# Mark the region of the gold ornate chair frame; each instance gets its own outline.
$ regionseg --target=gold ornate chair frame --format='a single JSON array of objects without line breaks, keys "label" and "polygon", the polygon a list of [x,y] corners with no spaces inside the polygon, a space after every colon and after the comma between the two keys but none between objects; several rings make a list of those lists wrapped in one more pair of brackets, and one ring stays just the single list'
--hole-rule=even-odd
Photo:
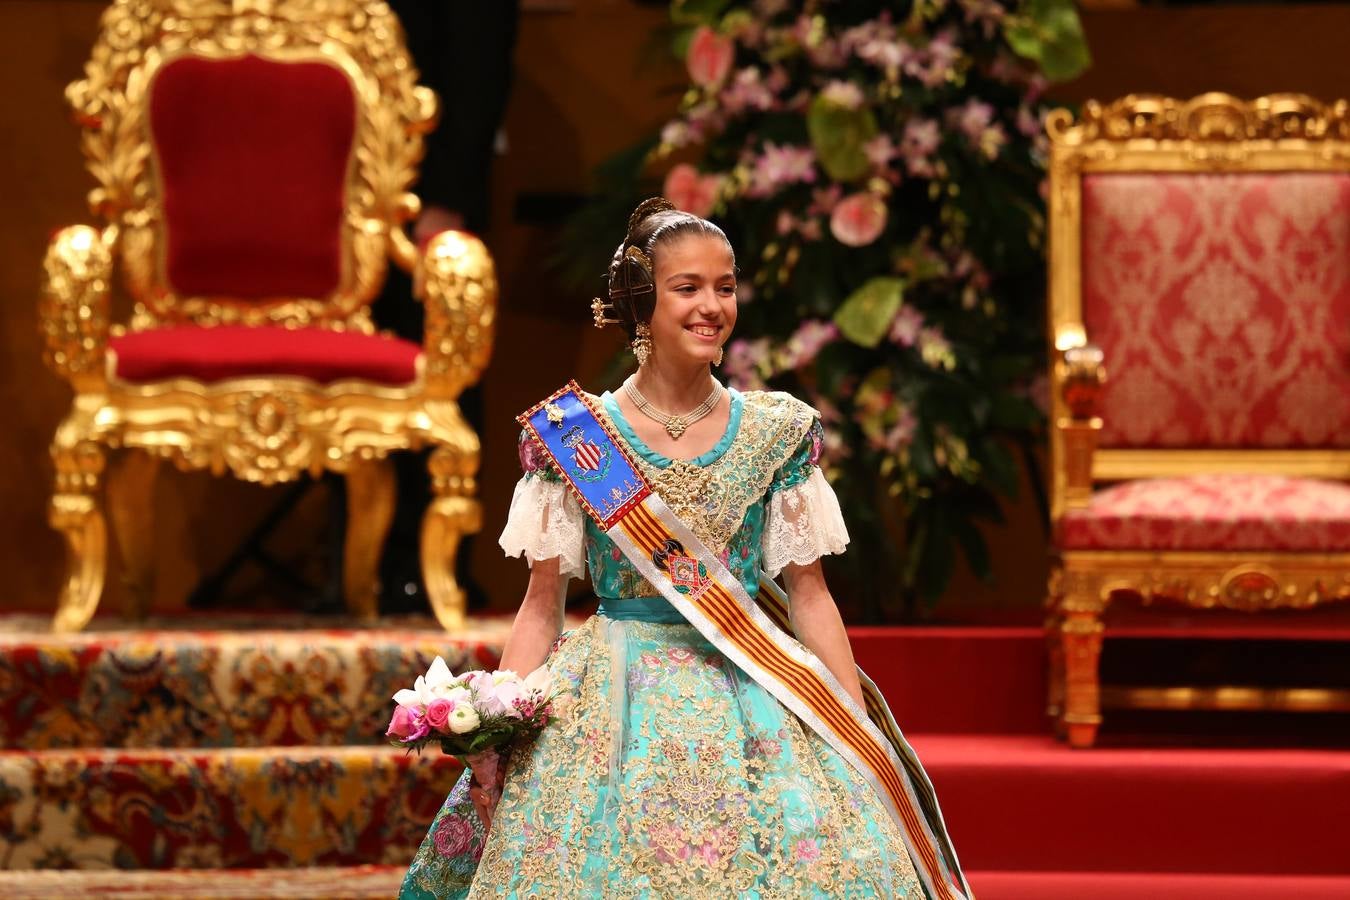
[{"label": "gold ornate chair frame", "polygon": [[[492,261],[481,241],[463,232],[445,232],[419,252],[401,228],[420,211],[419,199],[408,190],[436,115],[436,97],[417,82],[397,21],[379,0],[278,0],[215,2],[116,0],[107,11],[84,78],[70,85],[66,94],[83,129],[83,148],[97,185],[88,195],[92,213],[106,225],[66,227],[55,235],[46,254],[41,314],[48,363],[76,392],[51,446],[57,476],[49,517],[69,545],[68,574],[54,621],[56,630],[79,630],[91,619],[103,590],[108,542],[100,500],[109,449],[123,451],[108,484],[108,501],[137,615],[145,612],[151,595],[153,563],[150,492],[161,460],[268,485],[328,470],[344,474],[350,491],[343,587],[350,610],[362,619],[376,616],[378,557],[393,512],[393,478],[386,454],[429,444],[433,500],[424,518],[421,542],[424,575],[435,615],[447,630],[463,627],[464,602],[453,573],[460,536],[480,528],[480,508],[474,497],[480,443],[459,412],[456,397],[481,374],[490,353],[497,290]],[[340,284],[328,298],[278,297],[259,302],[177,295],[166,278],[163,196],[146,115],[150,87],[164,64],[188,55],[220,60],[252,55],[279,62],[315,61],[339,68],[352,84],[356,106],[355,132],[345,188]],[[207,383],[184,377],[134,385],[117,378],[107,339],[126,330],[110,324],[110,298],[118,268],[134,304],[130,331],[166,325],[261,325],[373,332],[367,305],[383,281],[387,256],[414,275],[415,292],[426,308],[425,337],[415,381],[394,387],[353,379],[323,384],[301,377],[249,376]]]},{"label": "gold ornate chair frame", "polygon": [[[1099,431],[1098,400],[1109,365],[1085,332],[1082,304],[1082,176],[1087,173],[1170,172],[1350,171],[1350,108],[1344,100],[1329,106],[1302,95],[1273,95],[1248,102],[1217,92],[1186,101],[1156,96],[1131,96],[1107,105],[1089,101],[1077,122],[1068,110],[1056,110],[1047,121],[1052,150],[1050,169],[1050,285],[1052,432],[1052,517],[1057,527],[1067,509],[1087,507],[1096,483],[1211,473],[1272,474],[1350,480],[1350,449],[1097,449]],[[1103,701],[1098,675],[1105,612],[1117,592],[1135,592],[1147,603],[1169,603],[1197,609],[1265,610],[1303,609],[1350,598],[1350,554],[1223,552],[1149,552],[1057,550],[1049,587],[1047,626],[1051,659],[1049,713],[1074,747],[1090,746],[1095,740]],[[1343,702],[1338,692],[1302,691],[1295,697],[1258,689],[1121,688],[1108,691],[1109,705],[1158,708],[1329,708]]]}]

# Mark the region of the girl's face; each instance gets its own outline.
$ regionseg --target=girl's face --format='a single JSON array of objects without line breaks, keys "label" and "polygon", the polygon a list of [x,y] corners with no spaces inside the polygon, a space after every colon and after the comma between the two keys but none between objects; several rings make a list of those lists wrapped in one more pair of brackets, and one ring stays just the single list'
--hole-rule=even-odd
[{"label": "girl's face", "polygon": [[728,340],[737,318],[736,278],[732,253],[724,241],[712,235],[688,234],[661,244],[655,254],[654,276],[657,298],[650,326],[655,357],[678,366],[708,364],[715,361],[720,347]]}]

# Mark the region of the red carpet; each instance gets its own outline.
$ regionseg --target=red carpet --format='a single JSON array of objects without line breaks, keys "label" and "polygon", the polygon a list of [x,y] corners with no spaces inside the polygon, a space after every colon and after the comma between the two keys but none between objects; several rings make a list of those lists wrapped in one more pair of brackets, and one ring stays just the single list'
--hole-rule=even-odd
[{"label": "red carpet", "polygon": [[1324,874],[1350,875],[1346,814],[1350,806],[1350,752],[1319,750],[1094,749],[1074,752],[1046,737],[1009,736],[917,735],[912,740],[934,783],[964,866],[971,870]]},{"label": "red carpet", "polygon": [[848,629],[856,661],[879,686],[903,732],[1043,734],[1049,726],[1045,714],[1046,657],[1044,633],[1037,627],[927,627],[923,628],[855,627]]},{"label": "red carpet", "polygon": [[[1075,752],[1051,739],[1044,714],[1045,646],[1040,628],[853,628],[850,633],[858,662],[878,682],[933,779],[948,824],[977,900],[1241,900],[1273,897],[1303,900],[1350,900],[1350,825],[1350,752],[1339,749],[1240,749],[1216,746],[1228,738],[1205,736],[1202,722],[1188,722],[1187,741],[1211,746],[1110,747]],[[1287,640],[1324,638],[1327,632],[1296,633],[1301,623],[1279,621],[1260,631]],[[1250,637],[1247,623],[1221,620],[1210,629],[1212,638]],[[1166,628],[1131,622],[1124,627],[1133,639],[1171,638]],[[1150,738],[1117,731],[1116,740],[1133,744]]]}]

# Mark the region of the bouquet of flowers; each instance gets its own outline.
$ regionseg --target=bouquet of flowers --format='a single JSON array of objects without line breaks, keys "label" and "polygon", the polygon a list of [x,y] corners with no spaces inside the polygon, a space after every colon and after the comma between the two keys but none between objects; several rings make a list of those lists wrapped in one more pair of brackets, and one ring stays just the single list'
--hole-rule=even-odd
[{"label": "bouquet of flowers", "polygon": [[472,771],[476,786],[474,801],[487,826],[500,789],[499,767],[501,748],[517,740],[537,734],[552,718],[554,693],[551,676],[546,666],[524,677],[512,671],[472,671],[454,675],[440,656],[436,657],[425,675],[417,677],[412,688],[399,690],[392,698],[397,705],[385,735],[397,746],[420,752],[426,746],[437,742],[444,753],[456,756]]}]

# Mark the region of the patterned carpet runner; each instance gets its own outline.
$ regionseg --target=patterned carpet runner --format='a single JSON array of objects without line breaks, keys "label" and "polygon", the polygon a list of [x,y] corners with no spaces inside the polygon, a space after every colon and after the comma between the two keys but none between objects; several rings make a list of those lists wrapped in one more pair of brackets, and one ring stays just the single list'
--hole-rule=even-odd
[{"label": "patterned carpet runner", "polygon": [[450,637],[425,618],[361,628],[334,618],[203,619],[155,622],[140,630],[103,626],[79,635],[51,635],[43,618],[11,616],[0,618],[0,896],[239,897],[389,897],[460,769],[457,762],[436,752],[412,757],[384,741],[393,695],[441,654],[452,669],[495,667],[510,620],[479,620],[465,633]]}]

